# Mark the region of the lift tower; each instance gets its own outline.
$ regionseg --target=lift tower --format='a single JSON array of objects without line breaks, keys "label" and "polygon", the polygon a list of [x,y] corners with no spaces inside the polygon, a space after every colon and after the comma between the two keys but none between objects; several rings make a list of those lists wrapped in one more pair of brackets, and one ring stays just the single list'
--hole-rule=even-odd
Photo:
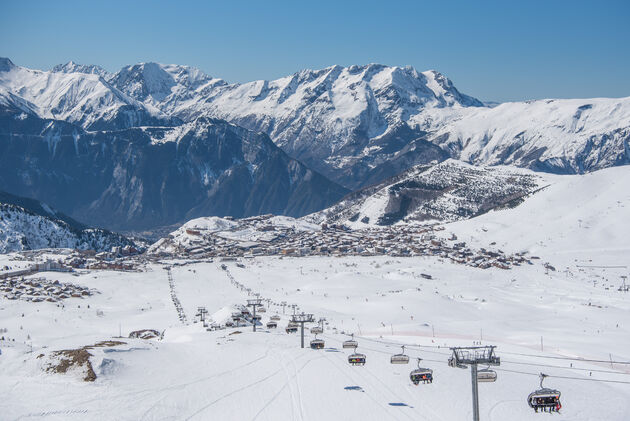
[{"label": "lift tower", "polygon": [[500,365],[500,358],[494,355],[495,346],[479,346],[477,347],[455,347],[451,348],[453,353],[448,362],[449,366],[461,368],[465,369],[469,365],[471,369],[472,393],[473,415],[473,421],[479,421],[478,385],[477,372],[478,364],[496,366]]},{"label": "lift tower", "polygon": [[299,323],[301,326],[301,348],[304,348],[304,324],[306,323],[310,323],[314,322],[314,319],[313,314],[306,314],[302,312],[301,314],[294,314],[291,319],[291,322],[295,323]]},{"label": "lift tower", "polygon": [[252,317],[253,331],[256,332],[256,318],[255,320],[256,313],[256,309],[258,306],[262,306],[262,299],[258,298],[254,299],[248,299],[247,302],[247,306],[249,307],[253,307],[253,315]]},{"label": "lift tower", "polygon": [[201,321],[204,327],[206,327],[205,318],[205,316],[208,312],[206,308],[204,307],[198,307],[198,313],[194,316],[200,317],[200,321]]}]

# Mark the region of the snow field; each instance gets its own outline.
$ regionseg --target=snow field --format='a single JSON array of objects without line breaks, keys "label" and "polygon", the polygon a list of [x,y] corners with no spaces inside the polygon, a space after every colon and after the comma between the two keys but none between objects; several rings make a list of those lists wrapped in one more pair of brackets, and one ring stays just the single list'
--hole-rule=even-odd
[{"label": "snow field", "polygon": [[[65,309],[50,303],[1,302],[0,320],[16,343],[0,343],[0,392],[6,397],[0,407],[6,419],[98,419],[141,420],[189,419],[262,420],[293,419],[372,420],[395,419],[457,420],[470,418],[470,372],[448,367],[449,346],[470,346],[483,336],[482,344],[495,344],[502,359],[497,383],[480,385],[481,417],[488,420],[529,420],[534,416],[524,399],[538,385],[537,373],[589,379],[589,373],[568,367],[595,370],[590,378],[629,381],[627,366],[548,359],[513,354],[568,356],[629,361],[627,315],[630,305],[626,295],[591,282],[589,274],[577,271],[570,277],[563,273],[547,272],[538,264],[507,271],[471,269],[430,258],[388,258],[384,257],[318,258],[258,258],[244,261],[245,269],[226,262],[233,278],[268,299],[298,304],[300,309],[327,318],[326,350],[299,349],[299,336],[284,334],[290,308],[276,330],[251,333],[251,327],[208,332],[199,324],[182,325],[171,300],[166,272],[161,265],[152,265],[144,273],[92,272],[77,275],[53,273],[44,275],[98,289],[101,293],[86,299],[65,300]],[[199,306],[205,306],[211,314],[233,304],[244,303],[249,296],[230,283],[227,273],[215,262],[172,267],[175,291],[190,322]],[[564,408],[558,419],[577,420],[622,420],[629,411],[630,385],[551,378],[544,385],[561,389]],[[94,383],[83,383],[79,374],[44,374],[36,355],[53,350],[87,345],[135,330],[148,328],[164,331],[164,340],[121,340],[128,343],[108,350],[94,350],[92,362],[98,377]],[[418,344],[424,347],[407,347],[409,356],[424,358],[422,365],[434,369],[434,384],[413,386],[407,377],[416,364],[390,366],[389,355],[400,352],[397,343]],[[355,333],[368,362],[364,367],[350,367],[347,362],[348,350],[341,350],[342,330]],[[263,316],[263,324],[281,308],[272,305]],[[420,277],[420,273],[432,274],[432,281]],[[544,338],[544,352],[540,352],[540,336]],[[555,368],[522,364],[552,364]],[[588,301],[605,307],[587,306]],[[102,364],[103,357],[114,362]]]}]

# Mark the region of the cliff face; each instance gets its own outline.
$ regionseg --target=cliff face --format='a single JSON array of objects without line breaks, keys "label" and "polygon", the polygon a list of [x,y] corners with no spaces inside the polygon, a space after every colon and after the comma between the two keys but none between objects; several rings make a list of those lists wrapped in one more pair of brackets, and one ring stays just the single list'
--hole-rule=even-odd
[{"label": "cliff face", "polygon": [[10,193],[39,199],[88,224],[115,229],[141,229],[181,222],[197,216],[214,215],[239,217],[265,213],[273,213],[300,216],[328,206],[348,192],[290,157],[273,144],[267,136],[249,131],[219,120],[202,118],[177,127],[133,128],[116,131],[85,132],[81,128],[65,122],[43,119],[5,106],[0,111],[0,127],[5,128],[0,135],[0,185]]}]

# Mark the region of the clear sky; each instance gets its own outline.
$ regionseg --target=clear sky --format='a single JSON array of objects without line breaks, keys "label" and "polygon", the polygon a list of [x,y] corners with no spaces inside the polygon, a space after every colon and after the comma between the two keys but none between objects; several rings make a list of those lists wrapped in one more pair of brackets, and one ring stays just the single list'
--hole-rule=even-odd
[{"label": "clear sky", "polygon": [[446,74],[461,91],[484,100],[502,101],[547,98],[630,96],[630,0],[571,1],[555,0],[448,1],[444,0],[388,1],[299,1],[150,1],[138,0],[116,1],[58,1],[0,0],[0,56],[8,56],[18,65],[42,69],[71,60],[84,64],[98,64],[113,72],[127,64],[148,61],[192,65],[211,75],[232,82],[277,78],[303,69],[376,62],[391,65],[412,65],[420,71],[434,69]]}]

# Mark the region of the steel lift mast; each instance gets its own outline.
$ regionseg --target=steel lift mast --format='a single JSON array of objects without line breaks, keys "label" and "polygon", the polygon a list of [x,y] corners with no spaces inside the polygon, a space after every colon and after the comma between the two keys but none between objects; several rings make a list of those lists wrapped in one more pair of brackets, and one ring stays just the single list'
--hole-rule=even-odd
[{"label": "steel lift mast", "polygon": [[308,314],[303,313],[299,314],[294,314],[291,319],[291,322],[295,323],[299,323],[301,326],[301,348],[304,348],[304,324],[306,323],[310,323],[314,322],[314,319],[313,314]]},{"label": "steel lift mast", "polygon": [[473,421],[479,421],[478,383],[477,374],[477,369],[479,364],[491,366],[496,366],[500,365],[500,358],[494,354],[495,346],[478,346],[476,347],[456,347],[450,348],[453,353],[448,362],[451,367],[466,368],[470,366],[471,370],[472,396],[473,414]]},{"label": "steel lift mast", "polygon": [[253,328],[253,332],[256,332],[256,322],[255,318],[256,314],[256,308],[263,305],[262,303],[262,299],[258,298],[254,299],[248,299],[247,302],[247,306],[249,307],[253,307],[253,313],[252,320]]}]

